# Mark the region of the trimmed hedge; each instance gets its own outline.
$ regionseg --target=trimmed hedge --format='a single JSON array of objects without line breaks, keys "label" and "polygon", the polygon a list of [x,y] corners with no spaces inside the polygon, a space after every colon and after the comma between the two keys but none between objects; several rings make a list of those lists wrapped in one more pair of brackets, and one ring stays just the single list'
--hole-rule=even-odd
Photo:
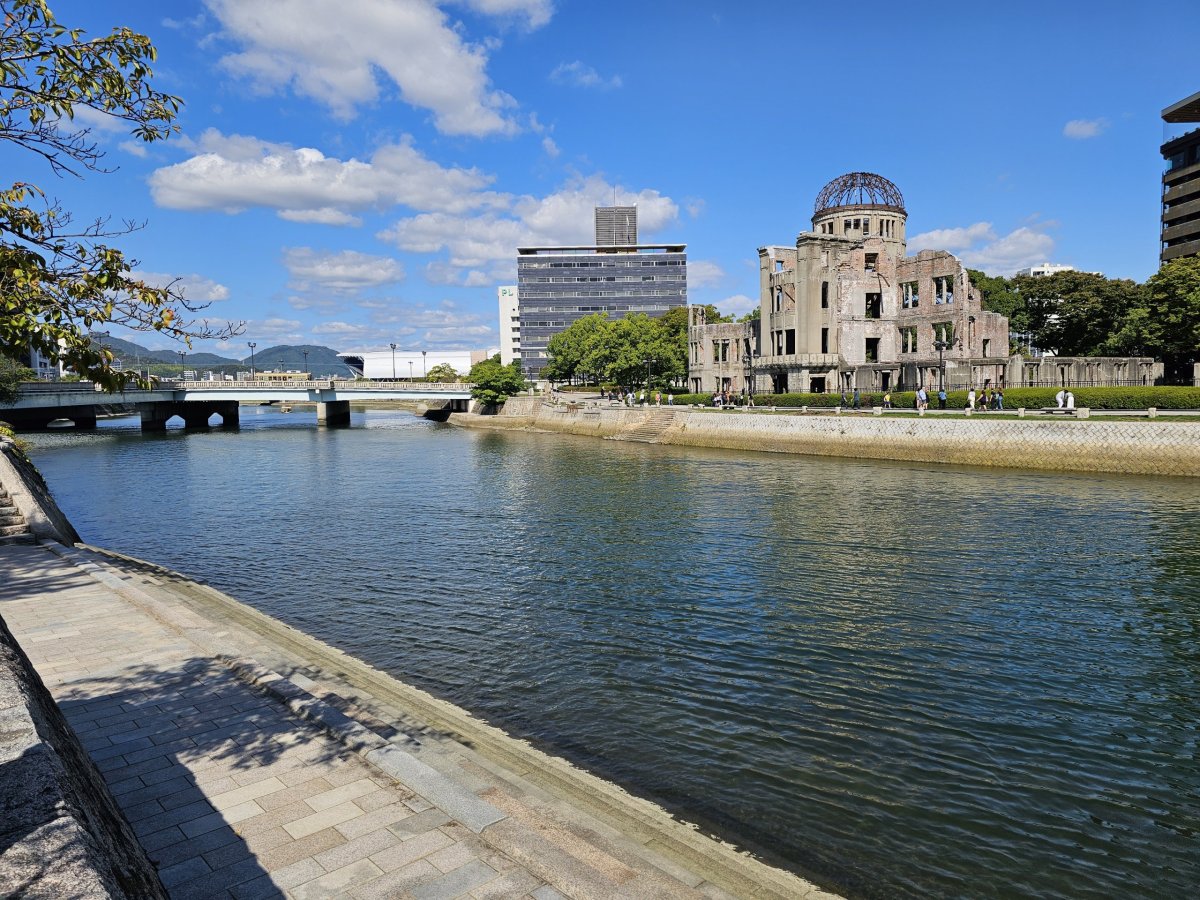
[{"label": "trimmed hedge", "polygon": [[[1200,409],[1200,387],[1159,387],[1071,387],[1077,407],[1107,410],[1139,410],[1154,407],[1162,410],[1177,409]],[[755,395],[755,405],[761,407],[801,408],[834,408],[841,404],[839,393],[798,393],[794,394]],[[1031,409],[1056,406],[1057,388],[1018,388],[1004,390],[1004,408],[1009,411],[1022,407]],[[892,391],[891,396],[893,408],[915,409],[915,391]],[[712,393],[675,395],[675,404],[712,405]],[[947,391],[947,409],[961,409],[966,407],[967,390]],[[883,392],[862,392],[860,402],[863,409],[882,405]],[[939,406],[935,390],[928,396],[931,409]]]}]

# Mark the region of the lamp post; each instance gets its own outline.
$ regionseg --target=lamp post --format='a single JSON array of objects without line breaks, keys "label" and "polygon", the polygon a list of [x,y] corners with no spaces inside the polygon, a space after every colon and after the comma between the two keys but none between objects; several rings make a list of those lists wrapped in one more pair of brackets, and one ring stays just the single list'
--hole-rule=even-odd
[{"label": "lamp post", "polygon": [[302,353],[304,362],[304,372],[306,376],[310,376],[308,369],[307,362],[307,358],[309,354],[309,351],[303,349]]},{"label": "lamp post", "polygon": [[257,345],[256,342],[246,342],[251,351],[251,364],[250,371],[251,379],[252,381],[255,373],[254,352]]},{"label": "lamp post", "polygon": [[426,360],[427,362],[427,350],[422,350],[423,366],[423,378],[427,377]]},{"label": "lamp post", "polygon": [[392,356],[393,382],[396,378],[395,352],[397,345],[394,343],[390,343],[389,347],[390,345]]},{"label": "lamp post", "polygon": [[179,351],[181,362],[181,369],[180,380],[183,381],[184,377],[185,363],[186,351]]},{"label": "lamp post", "polygon": [[408,363],[410,371],[410,383],[413,379],[413,363],[410,359]]},{"label": "lamp post", "polygon": [[647,358],[645,361],[647,368],[647,377],[646,388],[648,394],[650,388],[651,370],[651,366],[656,360],[652,358]]}]

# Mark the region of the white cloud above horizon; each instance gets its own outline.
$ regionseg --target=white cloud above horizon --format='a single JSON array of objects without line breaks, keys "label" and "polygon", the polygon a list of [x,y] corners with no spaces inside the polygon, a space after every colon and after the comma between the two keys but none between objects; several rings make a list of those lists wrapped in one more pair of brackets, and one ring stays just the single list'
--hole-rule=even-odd
[{"label": "white cloud above horizon", "polygon": [[1044,230],[1054,223],[1035,221],[1017,228],[1005,235],[998,235],[991,222],[980,222],[964,227],[932,230],[908,238],[908,249],[911,254],[923,249],[946,250],[958,255],[966,266],[981,270],[990,275],[1010,275],[1017,270],[1044,262],[1052,257],[1055,246],[1054,238]]},{"label": "white cloud above horizon", "polygon": [[1110,124],[1109,120],[1103,117],[1094,119],[1077,119],[1068,121],[1063,127],[1063,135],[1068,138],[1077,140],[1095,138],[1106,130]]},{"label": "white cloud above horizon", "polygon": [[186,274],[172,274],[135,270],[130,274],[135,278],[139,279],[154,287],[164,287],[171,286],[174,291],[184,297],[190,304],[206,304],[228,300],[231,296],[229,290],[226,286],[206,277],[194,273]]},{"label": "white cloud above horizon", "polygon": [[688,289],[701,288],[717,285],[724,280],[726,273],[719,265],[712,261],[689,259],[687,266]]},{"label": "white cloud above horizon", "polygon": [[283,250],[283,263],[289,274],[289,287],[304,294],[332,293],[341,296],[355,295],[364,290],[400,283],[405,277],[404,267],[395,259],[354,251],[324,251],[306,247],[291,247]]},{"label": "white cloud above horizon", "polygon": [[502,261],[509,279],[515,271],[515,249],[521,246],[589,245],[594,239],[594,207],[613,204],[626,205],[638,205],[639,233],[653,234],[678,219],[678,206],[673,200],[652,189],[632,190],[610,184],[601,175],[586,177],[577,177],[555,192],[540,198],[528,195],[511,198],[505,207],[512,215],[505,216],[491,210],[468,216],[440,213],[426,213],[400,220],[378,233],[377,237],[409,252],[426,253],[448,252],[450,265],[466,269],[477,269]]},{"label": "white cloud above horizon", "polygon": [[361,225],[361,220],[353,213],[402,205],[420,211],[460,212],[501,202],[498,195],[485,189],[495,179],[475,168],[444,167],[421,154],[409,139],[377,148],[368,161],[335,159],[310,146],[297,148],[244,135],[226,135],[210,127],[188,145],[195,153],[188,160],[155,170],[149,178],[152,197],[158,206],[187,210],[217,210],[234,214],[256,206],[275,210],[280,217],[292,221],[334,225]]},{"label": "white cloud above horizon", "polygon": [[609,77],[601,76],[595,68],[580,61],[576,61],[560,63],[550,74],[550,80],[557,84],[604,90],[615,89],[622,87],[622,80],[618,74]]},{"label": "white cloud above horizon", "polygon": [[743,294],[735,294],[712,304],[724,315],[731,315],[738,319],[760,305],[759,300],[747,296]]},{"label": "white cloud above horizon", "polygon": [[[364,0],[334,5],[322,0],[204,0],[207,7],[222,25],[222,36],[239,48],[219,58],[219,65],[232,76],[245,80],[262,94],[288,89],[326,105],[339,120],[352,119],[360,106],[386,102],[394,89],[407,104],[432,112],[435,127],[444,134],[475,136],[516,133],[518,126],[507,114],[516,103],[509,95],[495,88],[486,72],[488,58],[484,45],[467,43],[460,30],[432,0]],[[553,6],[537,0],[465,0],[470,8],[488,15],[524,14],[532,28],[548,20]]]}]

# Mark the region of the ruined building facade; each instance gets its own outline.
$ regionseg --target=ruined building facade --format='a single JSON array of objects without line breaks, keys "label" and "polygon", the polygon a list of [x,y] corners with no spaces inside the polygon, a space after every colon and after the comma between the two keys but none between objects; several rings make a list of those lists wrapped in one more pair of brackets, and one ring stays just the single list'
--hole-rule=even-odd
[{"label": "ruined building facade", "polygon": [[921,385],[936,390],[943,379],[946,386],[1005,384],[1008,362],[1008,318],[982,309],[980,296],[960,261],[947,251],[923,250],[914,256],[906,255],[906,212],[901,192],[887,179],[868,173],[851,173],[829,182],[816,199],[811,230],[800,233],[794,246],[768,246],[758,249],[760,276],[760,320],[734,326],[706,324],[702,307],[693,308],[689,332],[689,377],[692,390],[768,393],[911,389]]}]

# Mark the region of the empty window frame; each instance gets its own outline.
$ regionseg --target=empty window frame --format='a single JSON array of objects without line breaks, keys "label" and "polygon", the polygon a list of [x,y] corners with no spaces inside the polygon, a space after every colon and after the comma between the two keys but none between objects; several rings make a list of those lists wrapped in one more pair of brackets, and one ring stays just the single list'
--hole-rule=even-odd
[{"label": "empty window frame", "polygon": [[864,257],[865,267],[866,271],[872,272],[876,271],[878,263],[878,253],[867,252]]},{"label": "empty window frame", "polygon": [[821,308],[825,309],[829,308],[829,284],[826,280],[821,283]]},{"label": "empty window frame", "polygon": [[876,337],[869,337],[865,339],[864,355],[865,361],[869,363],[878,362],[879,356],[879,350],[880,338]]},{"label": "empty window frame", "polygon": [[919,292],[918,283],[914,281],[912,282],[906,282],[901,284],[902,296],[902,307],[907,309],[910,308],[915,308],[919,306]]},{"label": "empty window frame", "polygon": [[782,287],[776,287],[774,294],[774,303],[773,310],[777,312],[781,311],[783,302],[783,291]]},{"label": "empty window frame", "polygon": [[882,315],[882,294],[877,292],[869,292],[865,294],[865,317],[869,319],[879,319]]},{"label": "empty window frame", "polygon": [[954,303],[954,276],[938,276],[934,278],[935,304]]}]

